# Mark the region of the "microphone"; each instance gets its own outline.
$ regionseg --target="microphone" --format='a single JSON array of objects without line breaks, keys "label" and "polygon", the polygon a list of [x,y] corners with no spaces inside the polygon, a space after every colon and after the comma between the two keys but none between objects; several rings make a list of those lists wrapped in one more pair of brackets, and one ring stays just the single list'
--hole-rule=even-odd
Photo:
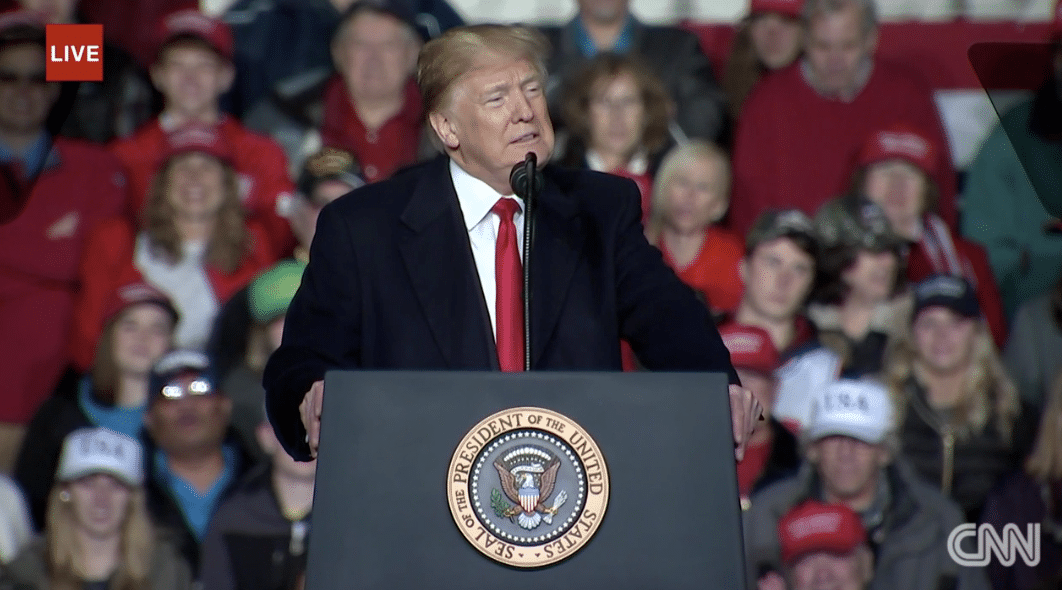
[{"label": "microphone", "polygon": [[523,255],[523,281],[524,355],[524,371],[531,371],[531,288],[530,276],[531,258],[531,245],[533,238],[533,220],[532,209],[538,194],[544,186],[544,177],[537,167],[537,155],[533,152],[529,152],[526,156],[524,161],[515,165],[510,173],[510,184],[515,194],[524,200]]},{"label": "microphone", "polygon": [[526,206],[534,199],[541,190],[544,184],[544,177],[537,167],[537,155],[533,152],[529,152],[526,156],[524,161],[515,165],[512,169],[510,175],[510,184],[515,194],[523,199]]}]

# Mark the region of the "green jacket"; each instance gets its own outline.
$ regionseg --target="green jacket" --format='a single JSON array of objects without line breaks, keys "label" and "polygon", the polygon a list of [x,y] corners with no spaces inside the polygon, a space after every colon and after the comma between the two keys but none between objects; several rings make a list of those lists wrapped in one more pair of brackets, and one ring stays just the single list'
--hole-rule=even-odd
[{"label": "green jacket", "polygon": [[962,202],[961,229],[963,235],[984,247],[999,285],[1007,318],[1012,318],[1020,304],[1051,289],[1062,275],[1062,235],[1045,232],[1043,227],[1054,219],[1038,198],[1038,191],[1058,191],[1062,185],[1062,142],[1046,140],[1029,129],[1033,100],[1018,105],[1004,115],[999,126],[989,135],[968,171]]}]

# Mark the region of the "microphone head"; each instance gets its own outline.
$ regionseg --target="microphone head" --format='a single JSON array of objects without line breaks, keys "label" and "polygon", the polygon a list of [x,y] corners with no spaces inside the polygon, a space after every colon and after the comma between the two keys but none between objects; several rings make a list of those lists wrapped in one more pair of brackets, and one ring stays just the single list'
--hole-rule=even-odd
[{"label": "microphone head", "polygon": [[527,201],[533,198],[542,188],[544,184],[544,179],[537,167],[537,155],[533,152],[529,152],[524,161],[517,164],[512,168],[510,175],[510,185],[515,194]]}]

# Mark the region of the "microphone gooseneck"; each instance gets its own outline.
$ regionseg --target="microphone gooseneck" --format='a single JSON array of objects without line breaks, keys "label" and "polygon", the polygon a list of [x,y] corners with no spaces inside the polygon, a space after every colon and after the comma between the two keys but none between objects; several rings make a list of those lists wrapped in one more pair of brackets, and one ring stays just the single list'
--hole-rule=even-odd
[{"label": "microphone gooseneck", "polygon": [[533,210],[537,196],[544,184],[544,178],[537,167],[537,155],[533,152],[529,152],[526,156],[524,161],[515,165],[510,173],[510,184],[515,194],[524,200],[524,216],[522,258],[523,280],[524,357],[524,371],[531,371],[531,285],[530,280],[531,254],[531,248],[533,237]]}]

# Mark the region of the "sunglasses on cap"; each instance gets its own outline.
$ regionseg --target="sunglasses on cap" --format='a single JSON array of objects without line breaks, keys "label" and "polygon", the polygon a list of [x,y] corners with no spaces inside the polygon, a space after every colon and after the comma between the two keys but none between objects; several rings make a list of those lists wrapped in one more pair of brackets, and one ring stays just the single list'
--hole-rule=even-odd
[{"label": "sunglasses on cap", "polygon": [[210,395],[216,393],[216,391],[211,381],[201,376],[192,374],[194,375],[176,376],[165,382],[157,391],[159,399],[173,400]]}]

